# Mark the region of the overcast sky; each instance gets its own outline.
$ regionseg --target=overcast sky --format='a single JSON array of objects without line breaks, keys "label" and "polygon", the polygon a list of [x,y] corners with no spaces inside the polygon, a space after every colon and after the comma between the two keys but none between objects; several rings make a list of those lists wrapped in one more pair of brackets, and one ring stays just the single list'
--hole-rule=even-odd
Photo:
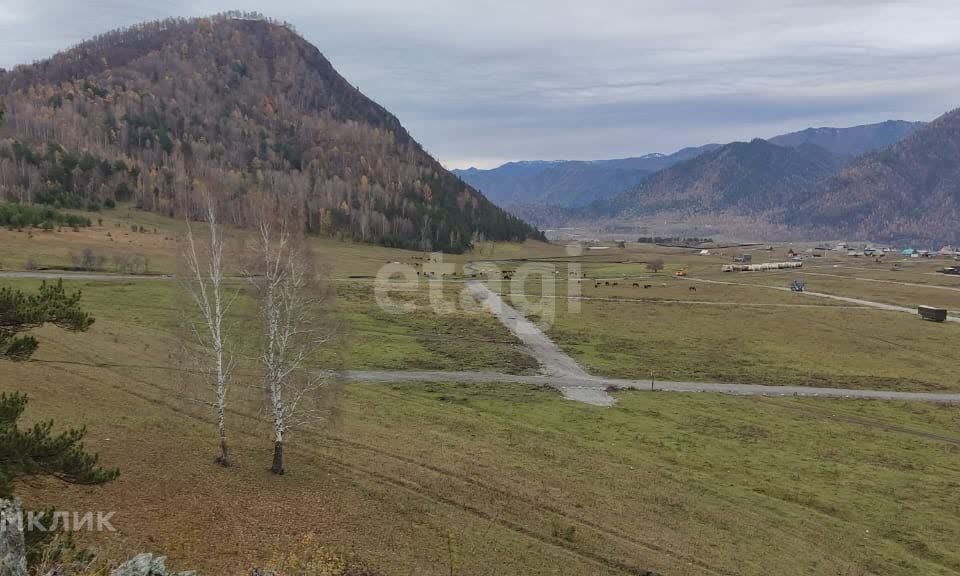
[{"label": "overcast sky", "polygon": [[960,3],[955,0],[876,1],[858,0],[587,0],[291,0],[284,2],[247,1],[93,0],[74,2],[43,0],[0,0],[0,68],[37,60],[110,28],[168,16],[197,16],[233,8],[258,11],[289,22],[324,53],[347,79],[398,116],[414,136],[448,167],[492,167],[508,160],[613,158],[671,151],[684,146],[765,137],[810,126],[846,126],[892,119],[929,120],[960,104]]}]

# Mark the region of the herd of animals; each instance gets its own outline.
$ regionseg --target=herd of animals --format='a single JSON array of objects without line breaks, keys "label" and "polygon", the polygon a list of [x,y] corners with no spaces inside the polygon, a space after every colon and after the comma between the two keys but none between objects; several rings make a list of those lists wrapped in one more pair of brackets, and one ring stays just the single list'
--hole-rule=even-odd
[{"label": "herd of animals", "polygon": [[[595,288],[608,287],[618,287],[620,283],[617,281],[604,280],[606,281],[596,280],[594,286]],[[516,270],[505,270],[500,272],[502,280],[512,280]],[[653,284],[642,284],[638,282],[633,282],[632,287],[636,288],[649,289],[654,288]],[[436,273],[422,270],[417,271],[418,276],[431,277],[437,277]],[[468,278],[479,278],[484,275],[480,273],[464,273],[461,277]],[[578,283],[587,277],[582,274],[570,278],[576,278]],[[414,260],[426,260],[431,259],[428,257],[413,257]],[[697,291],[697,286],[689,286],[688,290],[693,292]],[[415,261],[414,266],[419,268],[424,265]],[[668,284],[664,283],[659,286],[666,288]],[[440,276],[446,276],[446,274],[441,273]],[[473,266],[468,263],[468,267]]]},{"label": "herd of animals", "polygon": [[[596,281],[594,285],[595,288],[600,288],[601,286],[608,287],[618,287],[620,282],[612,281],[604,281],[601,283],[600,281]],[[638,288],[649,289],[653,288],[653,284],[643,284],[634,282],[631,287]],[[690,291],[697,291],[696,286],[689,286],[688,289]],[[668,286],[666,283],[662,283],[660,286],[664,288]]]}]

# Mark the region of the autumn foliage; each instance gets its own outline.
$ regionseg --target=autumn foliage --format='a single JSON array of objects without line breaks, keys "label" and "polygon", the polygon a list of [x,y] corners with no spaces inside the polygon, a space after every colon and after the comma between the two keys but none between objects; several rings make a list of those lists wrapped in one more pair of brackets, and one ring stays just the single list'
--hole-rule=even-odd
[{"label": "autumn foliage", "polygon": [[144,209],[181,216],[199,181],[232,210],[227,216],[233,223],[244,224],[244,199],[256,189],[289,196],[303,205],[308,232],[411,248],[463,251],[477,238],[519,240],[540,235],[534,228],[500,210],[444,168],[414,141],[396,118],[341,77],[319,51],[287,26],[254,15],[231,14],[199,19],[172,19],[140,25],[104,34],[47,60],[0,73],[0,102],[6,111],[0,134],[0,198],[74,208],[95,207],[107,201],[129,201]]}]

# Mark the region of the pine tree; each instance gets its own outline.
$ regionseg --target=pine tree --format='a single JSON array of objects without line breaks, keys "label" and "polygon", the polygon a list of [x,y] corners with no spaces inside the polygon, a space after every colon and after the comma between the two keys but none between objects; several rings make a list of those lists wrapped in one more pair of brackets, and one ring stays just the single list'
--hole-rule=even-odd
[{"label": "pine tree", "polygon": [[28,402],[27,396],[19,393],[1,393],[0,398],[0,498],[11,498],[15,480],[38,476],[50,476],[71,484],[93,485],[106,483],[116,478],[120,472],[115,469],[105,469],[98,466],[98,456],[84,451],[82,441],[86,429],[70,429],[58,435],[52,434],[53,422],[36,423],[30,428],[22,430],[17,427],[17,421],[22,415]]},{"label": "pine tree", "polygon": [[39,344],[36,338],[30,335],[22,336],[21,333],[46,324],[53,324],[69,331],[86,331],[95,321],[90,315],[82,311],[78,305],[82,294],[78,291],[67,295],[61,279],[55,284],[42,283],[38,294],[28,295],[21,291],[6,287],[0,288],[0,360],[24,361],[29,359],[37,349]]}]

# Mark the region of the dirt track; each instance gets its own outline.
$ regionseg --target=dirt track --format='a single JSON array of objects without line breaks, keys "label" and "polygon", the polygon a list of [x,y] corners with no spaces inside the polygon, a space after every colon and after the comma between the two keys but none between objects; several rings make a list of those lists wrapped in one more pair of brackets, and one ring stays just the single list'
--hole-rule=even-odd
[{"label": "dirt track", "polygon": [[[895,391],[760,385],[665,381],[642,381],[589,376],[585,379],[568,376],[556,376],[540,375],[533,376],[515,375],[491,372],[400,371],[352,371],[347,374],[350,379],[357,382],[448,382],[479,383],[500,382],[552,387],[560,391],[569,399],[582,401],[596,405],[611,405],[613,400],[607,393],[607,389],[632,389],[642,391],[703,392],[750,396],[822,397],[932,402],[937,403],[960,404],[960,393],[899,392]],[[611,398],[609,403],[591,402],[584,398]]]},{"label": "dirt track", "polygon": [[[901,306],[823,293],[807,291],[795,293],[804,296],[831,299],[859,306],[873,308],[888,311],[901,312],[916,315],[918,309]],[[729,281],[724,281],[693,278],[688,278],[689,281],[714,284],[718,284],[740,286],[746,286],[754,288],[764,288],[781,291],[791,292],[790,288],[786,287],[741,283]],[[960,317],[952,316],[948,316],[947,321],[949,322],[960,323]]]},{"label": "dirt track", "polygon": [[167,275],[129,275],[92,272],[39,271],[4,271],[0,273],[0,278],[17,279],[55,280],[57,279],[87,281],[104,281],[157,280],[171,280],[175,277]]},{"label": "dirt track", "polygon": [[612,406],[616,400],[606,392],[606,387],[580,367],[575,360],[564,352],[533,323],[515,309],[504,302],[500,296],[493,292],[483,282],[473,281],[466,284],[468,292],[473,296],[523,343],[529,352],[540,364],[542,373],[551,380],[550,385],[558,389],[566,398],[600,406]]}]

